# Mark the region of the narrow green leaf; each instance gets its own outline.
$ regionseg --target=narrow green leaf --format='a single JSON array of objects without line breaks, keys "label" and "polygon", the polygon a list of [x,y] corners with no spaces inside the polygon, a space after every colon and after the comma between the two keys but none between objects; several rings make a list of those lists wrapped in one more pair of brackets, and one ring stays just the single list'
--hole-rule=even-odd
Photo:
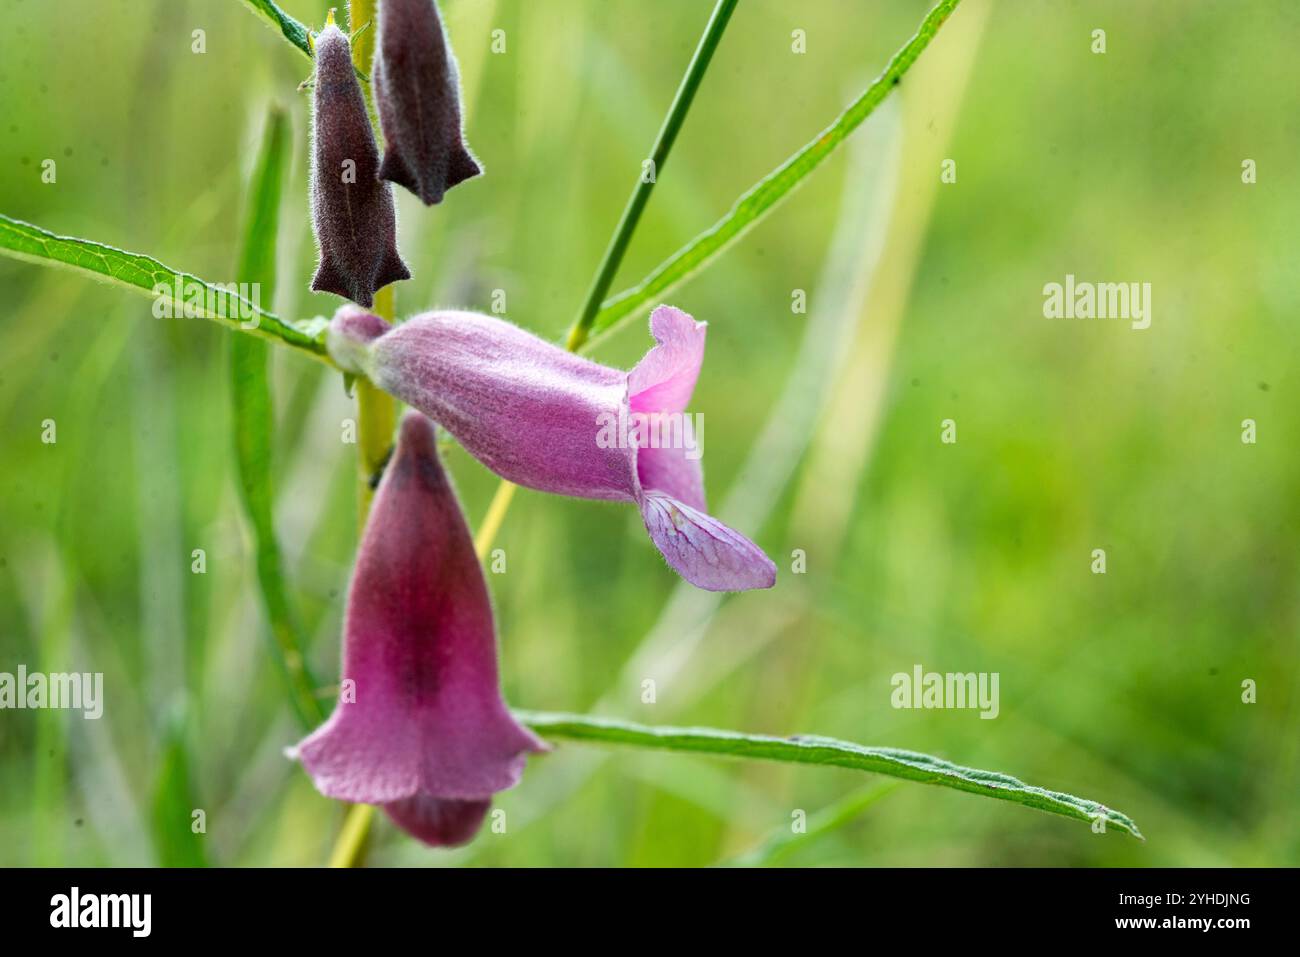
[{"label": "narrow green leaf", "polygon": [[963,767],[923,753],[880,747],[870,747],[819,736],[775,737],[704,728],[653,727],[609,719],[562,713],[516,712],[516,718],[543,736],[659,749],[687,751],[734,757],[834,766],[878,773],[917,782],[932,784],[1008,801],[1091,823],[1102,816],[1106,827],[1114,827],[1143,839],[1135,823],[1128,817],[1097,802],[1025,784],[1015,778],[1001,773]]},{"label": "narrow green leaf", "polygon": [[273,301],[276,281],[276,252],[279,208],[282,194],[290,134],[286,115],[280,108],[274,107],[269,110],[259,154],[250,184],[244,240],[242,245],[238,273],[241,281],[259,283],[264,297]]},{"label": "narrow green leaf", "polygon": [[594,279],[586,301],[569,335],[567,346],[571,351],[577,351],[588,337],[600,306],[615,276],[651,193],[662,171],[693,100],[725,31],[738,0],[718,0],[657,137],[649,159],[655,174],[648,179],[640,175]]},{"label": "narrow green leaf", "polygon": [[293,45],[310,58],[313,54],[309,39],[309,31],[306,26],[287,14],[272,0],[244,0],[254,11],[260,14],[280,30],[283,36]]},{"label": "narrow green leaf", "polygon": [[[286,681],[295,713],[308,728],[322,721],[324,714],[302,654],[301,630],[292,611],[273,523],[272,449],[274,420],[268,373],[269,352],[265,341],[239,335],[230,340],[230,386],[239,488],[255,541],[257,577],[270,628],[272,653]],[[249,193],[247,224],[238,273],[241,282],[258,283],[263,297],[273,300],[276,277],[276,243],[278,216],[290,138],[288,122],[282,110],[271,110]]]},{"label": "narrow green leaf", "polygon": [[320,327],[311,323],[287,323],[241,296],[237,284],[214,284],[166,266],[150,257],[88,240],[60,236],[36,226],[0,214],[0,254],[46,266],[62,266],[91,277],[118,284],[138,293],[152,297],[174,316],[192,315],[213,320],[229,328],[294,347],[329,363],[323,341],[313,332]]},{"label": "narrow green leaf", "polygon": [[869,116],[899,82],[961,0],[940,0],[925,18],[916,34],[892,58],[884,71],[831,125],[738,199],[726,216],[658,267],[641,282],[605,301],[592,324],[588,344],[680,284],[735,243],[805,179]]},{"label": "narrow green leaf", "polygon": [[207,863],[202,834],[194,831],[194,812],[199,809],[192,788],[191,760],[185,737],[183,712],[177,712],[169,722],[161,763],[154,787],[151,820],[153,841],[159,865],[165,867],[206,867]]}]

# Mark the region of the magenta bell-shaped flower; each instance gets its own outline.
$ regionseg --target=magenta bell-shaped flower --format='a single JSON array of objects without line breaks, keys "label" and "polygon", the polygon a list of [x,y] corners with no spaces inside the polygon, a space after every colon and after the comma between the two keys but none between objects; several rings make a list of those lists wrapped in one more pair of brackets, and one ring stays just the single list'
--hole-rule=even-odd
[{"label": "magenta bell-shaped flower", "polygon": [[315,72],[311,190],[313,225],[320,252],[320,262],[310,288],[343,296],[366,307],[371,305],[375,291],[393,282],[411,277],[397,250],[395,209],[390,185],[377,179],[379,156],[361,88],[354,71],[349,42],[332,20],[315,40]]},{"label": "magenta bell-shaped flower", "polygon": [[445,38],[435,0],[382,0],[379,12],[379,35],[371,82],[387,147],[378,177],[397,183],[418,196],[426,206],[440,203],[446,190],[482,171],[464,144],[457,64]]},{"label": "magenta bell-shaped flower", "polygon": [[400,827],[429,845],[456,845],[470,840],[479,827],[495,793],[518,783],[528,753],[548,750],[546,745],[514,720],[503,702],[498,682],[496,637],[488,592],[460,506],[437,456],[433,428],[426,418],[412,411],[402,422],[397,447],[377,490],[358,555],[347,602],[340,701],[328,720],[294,750],[322,794],[344,801],[380,805]]},{"label": "magenta bell-shaped flower", "polygon": [[476,313],[453,311],[426,312],[396,326],[360,309],[345,307],[334,316],[327,338],[330,354],[343,369],[368,376],[376,385],[425,413],[453,434],[463,447],[499,475],[520,485],[558,494],[637,503],[651,538],[672,567],[695,586],[718,592],[770,587],[775,583],[776,567],[755,544],[707,514],[699,443],[702,428],[685,413],[702,363],[706,326],[676,308],[659,306],[649,320],[656,344],[629,373],[603,366],[544,341],[506,321]]}]

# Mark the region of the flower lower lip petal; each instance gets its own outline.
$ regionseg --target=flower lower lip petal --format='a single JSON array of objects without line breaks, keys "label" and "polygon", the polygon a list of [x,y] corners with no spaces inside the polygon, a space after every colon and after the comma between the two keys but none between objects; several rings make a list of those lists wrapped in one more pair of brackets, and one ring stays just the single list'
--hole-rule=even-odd
[{"label": "flower lower lip petal", "polygon": [[648,533],[670,566],[697,587],[712,591],[737,591],[773,587],[776,576],[775,565],[752,541],[717,520],[677,500],[657,492],[649,492],[643,498],[641,510]]}]

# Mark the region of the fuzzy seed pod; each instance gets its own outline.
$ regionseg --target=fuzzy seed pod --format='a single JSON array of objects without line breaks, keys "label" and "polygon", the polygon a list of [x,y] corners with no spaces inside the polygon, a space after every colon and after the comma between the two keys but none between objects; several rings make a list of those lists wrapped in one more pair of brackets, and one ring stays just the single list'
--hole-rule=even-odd
[{"label": "fuzzy seed pod", "polygon": [[383,0],[380,6],[378,40],[372,82],[387,150],[378,176],[407,188],[429,206],[439,203],[448,189],[482,172],[480,166],[464,144],[463,139],[457,64],[445,38],[435,0]]},{"label": "fuzzy seed pod", "polygon": [[374,292],[392,282],[411,277],[397,250],[395,212],[390,186],[377,179],[378,151],[367,113],[364,97],[353,67],[349,41],[331,22],[315,40],[315,79],[313,121],[314,144],[311,177],[311,200],[314,228],[321,259],[311,286],[312,290],[336,293],[364,306],[371,306]]}]

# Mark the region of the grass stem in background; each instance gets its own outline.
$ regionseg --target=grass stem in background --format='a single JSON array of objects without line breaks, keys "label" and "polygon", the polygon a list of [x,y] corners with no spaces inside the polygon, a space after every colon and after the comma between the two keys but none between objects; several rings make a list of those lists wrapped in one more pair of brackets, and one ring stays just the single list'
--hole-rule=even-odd
[{"label": "grass stem in background", "polygon": [[739,0],[719,0],[713,12],[662,125],[649,158],[649,169],[642,170],[597,272],[584,305],[568,336],[567,346],[570,351],[577,351],[587,339],[594,320],[611,285],[652,191],[661,172],[733,12]]},{"label": "grass stem in background", "polygon": [[961,0],[941,0],[926,16],[917,32],[894,56],[880,75],[831,125],[738,199],[726,216],[653,271],[647,278],[603,303],[589,326],[589,335],[584,335],[583,341],[594,341],[684,281],[730,247],[813,172],[875,109],[901,80]]},{"label": "grass stem in background", "polygon": [[786,825],[775,831],[759,845],[727,862],[729,866],[744,867],[771,866],[780,862],[796,851],[850,823],[882,798],[900,787],[903,783],[898,780],[890,780],[852,793],[808,818],[804,830],[798,833]]},{"label": "grass stem in background", "polygon": [[490,503],[486,514],[475,536],[475,550],[480,562],[484,561],[499,530],[503,523],[517,486],[510,482],[503,480],[498,487]]},{"label": "grass stem in background", "polygon": [[[252,531],[257,578],[270,633],[272,655],[288,689],[290,702],[300,723],[311,729],[325,716],[302,652],[301,629],[291,609],[273,522],[272,460],[274,416],[268,374],[269,352],[266,342],[247,336],[230,337],[230,387],[239,494]],[[279,210],[290,142],[289,124],[283,111],[274,108],[268,115],[259,158],[250,182],[244,239],[237,273],[239,281],[256,285],[260,297],[273,300],[276,281],[276,254]]]}]

